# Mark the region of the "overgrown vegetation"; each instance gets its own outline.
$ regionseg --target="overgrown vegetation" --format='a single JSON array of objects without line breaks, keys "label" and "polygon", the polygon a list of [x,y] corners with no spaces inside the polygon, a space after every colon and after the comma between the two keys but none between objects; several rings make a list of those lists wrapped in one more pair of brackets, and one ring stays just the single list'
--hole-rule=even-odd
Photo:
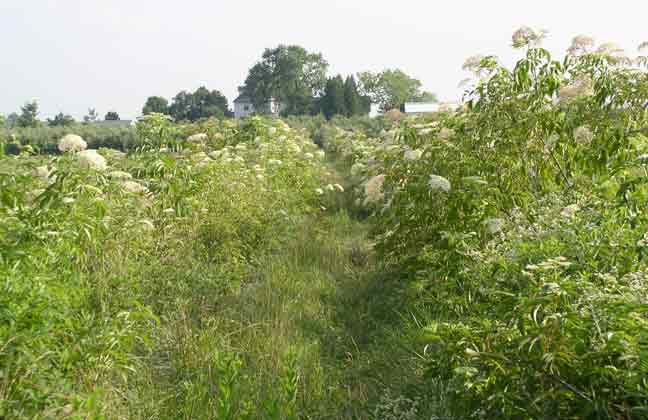
[{"label": "overgrown vegetation", "polygon": [[495,57],[471,57],[463,67],[473,73],[464,108],[411,118],[394,111],[383,118],[289,117],[287,122],[257,118],[177,124],[161,113],[151,113],[139,122],[128,144],[99,144],[80,126],[58,128],[41,144],[56,145],[58,155],[39,155],[27,146],[16,155],[0,155],[0,418],[174,418],[551,419],[560,418],[627,419],[648,418],[648,77],[646,56],[629,59],[607,43],[594,50],[591,38],[578,37],[561,63],[538,45],[545,32],[522,28],[513,35],[513,45],[525,54],[512,70],[499,65]]},{"label": "overgrown vegetation", "polygon": [[402,339],[418,334],[408,378],[416,385],[408,397],[427,399],[427,384],[443,384],[445,407],[456,418],[645,418],[648,414],[648,312],[646,243],[647,233],[648,74],[643,68],[647,58],[628,59],[607,44],[592,53],[590,39],[578,36],[564,62],[554,61],[547,51],[533,45],[543,34],[524,27],[514,35],[514,45],[528,49],[512,71],[500,66],[494,57],[472,58],[466,65],[476,76],[464,111],[444,113],[426,121],[407,121],[402,129],[371,140],[361,133],[340,131],[327,142],[329,149],[346,158],[356,179],[357,205],[374,209],[372,218],[378,254],[388,267],[407,280],[408,292],[405,296],[411,316]]}]

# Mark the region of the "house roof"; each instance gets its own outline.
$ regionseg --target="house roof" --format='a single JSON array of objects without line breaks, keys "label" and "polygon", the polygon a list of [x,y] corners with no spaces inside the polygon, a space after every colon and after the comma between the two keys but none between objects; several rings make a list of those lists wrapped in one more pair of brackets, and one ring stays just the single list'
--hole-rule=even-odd
[{"label": "house roof", "polygon": [[251,103],[251,100],[249,96],[245,93],[242,93],[232,102],[237,103]]}]

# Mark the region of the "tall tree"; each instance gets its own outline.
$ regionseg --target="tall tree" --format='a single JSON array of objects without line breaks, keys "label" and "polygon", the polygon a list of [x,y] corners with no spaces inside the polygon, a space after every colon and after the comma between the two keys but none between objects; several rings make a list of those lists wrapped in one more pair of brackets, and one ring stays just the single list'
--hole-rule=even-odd
[{"label": "tall tree", "polygon": [[16,122],[17,127],[37,127],[40,123],[37,117],[39,112],[38,109],[38,104],[36,101],[32,101],[25,104],[21,109],[21,113]]},{"label": "tall tree", "polygon": [[109,111],[105,116],[104,120],[105,119],[107,121],[116,121],[120,120],[120,117],[118,113],[114,111]]},{"label": "tall tree", "polygon": [[302,47],[295,45],[280,45],[273,49],[266,49],[263,54],[261,60],[250,69],[245,82],[245,91],[250,97],[252,102],[256,109],[265,109],[271,98],[275,100],[279,108],[286,114],[293,115],[310,113],[313,107],[314,99],[322,94],[326,84],[326,72],[329,65],[320,53],[310,53]]},{"label": "tall tree", "polygon": [[417,100],[417,98],[425,97],[429,98],[430,93],[422,92],[421,87],[422,85],[420,81],[409,76],[399,69],[391,70],[389,69],[379,73],[367,72],[359,73],[360,89],[362,94],[370,97],[372,102],[379,104],[383,110],[398,109],[406,102],[410,100]]},{"label": "tall tree", "polygon": [[176,121],[195,121],[204,118],[216,117],[219,118],[232,116],[228,106],[228,100],[220,91],[214,90],[210,91],[206,87],[202,86],[193,93],[182,91],[177,94],[173,99],[168,112]]},{"label": "tall tree", "polygon": [[324,95],[322,99],[322,111],[327,119],[331,118],[335,115],[347,115],[347,110],[345,100],[345,89],[344,82],[341,76],[339,75],[329,79],[328,78]]},{"label": "tall tree", "polygon": [[7,120],[4,115],[0,114],[0,129],[1,129],[5,128]]},{"label": "tall tree", "polygon": [[147,99],[142,111],[143,115],[147,115],[151,113],[169,114],[169,105],[168,100],[164,98],[159,96],[152,96]]},{"label": "tall tree", "polygon": [[47,119],[49,127],[50,126],[67,126],[72,125],[76,122],[72,116],[64,114],[61,111],[60,113],[56,115],[53,119]]},{"label": "tall tree", "polygon": [[92,123],[97,121],[98,119],[98,114],[95,108],[89,108],[88,110],[88,114],[83,117],[85,123]]},{"label": "tall tree", "polygon": [[344,88],[344,97],[346,109],[346,115],[349,116],[361,115],[363,113],[362,107],[361,98],[358,92],[357,85],[354,77],[350,74],[345,81]]}]

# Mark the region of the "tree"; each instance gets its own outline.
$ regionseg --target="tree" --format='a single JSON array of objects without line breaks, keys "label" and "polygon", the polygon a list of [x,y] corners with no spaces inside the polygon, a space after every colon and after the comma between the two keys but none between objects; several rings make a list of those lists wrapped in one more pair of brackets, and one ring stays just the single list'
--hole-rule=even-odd
[{"label": "tree", "polygon": [[210,91],[206,87],[202,86],[193,93],[185,91],[181,91],[173,98],[172,103],[168,109],[168,114],[172,116],[176,121],[195,121],[200,119],[214,117],[220,118],[232,116],[228,106],[228,100],[220,91],[214,90]]},{"label": "tree", "polygon": [[54,117],[54,119],[47,119],[49,127],[50,126],[68,126],[74,124],[75,122],[74,118],[69,115],[66,115],[61,112]]},{"label": "tree", "polygon": [[359,73],[360,89],[361,93],[371,98],[371,102],[379,104],[382,110],[399,109],[406,102],[410,100],[416,100],[423,97],[429,98],[431,94],[426,92],[421,92],[421,83],[419,80],[412,78],[402,71],[398,69],[392,70],[389,69],[379,73],[367,72]]},{"label": "tree", "polygon": [[37,118],[38,114],[38,104],[36,101],[32,101],[25,104],[21,109],[21,113],[16,122],[16,126],[21,127],[37,127],[40,123]]},{"label": "tree", "polygon": [[16,126],[17,126],[17,122],[20,117],[19,116],[16,112],[12,112],[14,113],[9,114],[6,119],[5,126],[6,128],[10,129]]},{"label": "tree", "polygon": [[344,84],[344,96],[346,111],[346,115],[349,116],[361,115],[363,112],[361,98],[358,92],[357,85],[354,77],[352,75],[348,76]]},{"label": "tree", "polygon": [[328,120],[335,115],[347,115],[347,110],[345,100],[345,86],[342,77],[339,75],[333,78],[328,78],[324,95],[322,99],[321,107],[324,115]]},{"label": "tree", "polygon": [[276,48],[265,50],[260,61],[251,68],[246,79],[244,90],[249,96],[256,109],[262,110],[266,108],[270,100],[274,99],[284,114],[295,115],[311,113],[314,105],[314,99],[321,95],[326,85],[326,73],[328,65],[320,53],[310,53],[302,47],[295,45],[280,45]]},{"label": "tree", "polygon": [[0,129],[4,128],[6,124],[7,120],[4,115],[0,114]]},{"label": "tree", "polygon": [[433,93],[428,91],[423,91],[409,99],[409,101],[414,102],[419,102],[434,103],[438,102],[438,98],[437,98],[436,94]]},{"label": "tree", "polygon": [[142,111],[143,115],[147,115],[151,113],[169,114],[169,105],[167,99],[159,96],[152,96],[147,99]]},{"label": "tree", "polygon": [[87,115],[83,117],[85,123],[92,123],[97,121],[98,117],[98,115],[95,108],[90,108],[88,109],[88,113]]},{"label": "tree", "polygon": [[119,114],[117,112],[113,111],[109,111],[105,116],[104,119],[107,121],[116,121],[120,120]]}]

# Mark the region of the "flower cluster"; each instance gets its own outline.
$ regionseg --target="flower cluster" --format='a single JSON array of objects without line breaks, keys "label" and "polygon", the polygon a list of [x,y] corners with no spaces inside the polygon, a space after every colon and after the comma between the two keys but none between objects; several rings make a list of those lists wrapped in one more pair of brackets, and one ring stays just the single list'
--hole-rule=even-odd
[{"label": "flower cluster", "polygon": [[78,152],[83,151],[87,149],[87,144],[79,135],[69,134],[60,139],[58,145],[58,149],[62,152]]}]

